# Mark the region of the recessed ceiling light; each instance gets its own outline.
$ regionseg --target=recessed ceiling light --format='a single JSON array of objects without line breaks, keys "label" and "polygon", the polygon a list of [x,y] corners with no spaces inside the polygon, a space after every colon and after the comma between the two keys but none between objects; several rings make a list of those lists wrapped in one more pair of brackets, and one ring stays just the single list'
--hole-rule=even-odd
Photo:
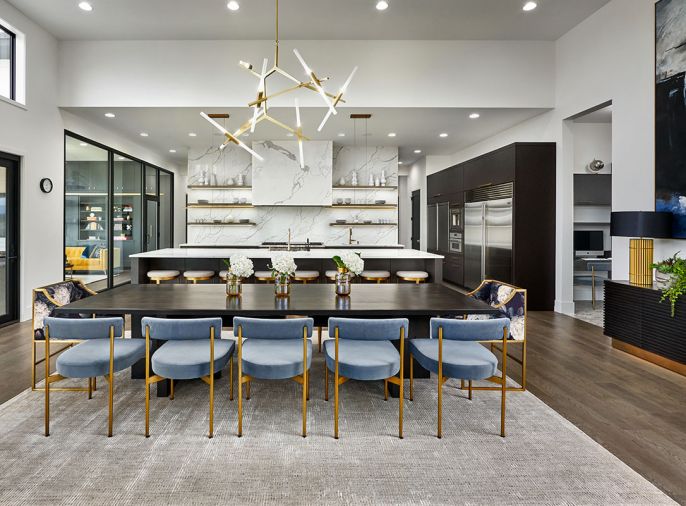
[{"label": "recessed ceiling light", "polygon": [[140,135],[142,137],[147,137],[150,135],[146,132],[141,132]]},{"label": "recessed ceiling light", "polygon": [[386,10],[389,6],[389,5],[388,1],[384,0],[379,0],[376,4],[376,9],[380,11],[382,11]]},{"label": "recessed ceiling light", "polygon": [[405,163],[401,161],[400,162],[399,160],[398,165],[402,165]]},{"label": "recessed ceiling light", "polygon": [[237,1],[233,0],[232,0],[227,3],[227,8],[232,11],[238,11],[240,7],[239,3]]},{"label": "recessed ceiling light", "polygon": [[104,114],[106,116],[104,117],[110,118],[114,118],[116,114],[109,112]]},{"label": "recessed ceiling light", "polygon": [[89,145],[88,144],[84,142],[82,142],[78,145],[85,147]]},{"label": "recessed ceiling light", "polygon": [[390,138],[396,137],[396,133],[392,132],[390,133],[388,133],[388,137],[392,137]]},{"label": "recessed ceiling light", "polygon": [[338,137],[345,137],[346,134],[342,132],[340,133],[338,133]]},{"label": "recessed ceiling light", "polygon": [[471,113],[469,116],[470,119],[476,119],[480,118],[480,114],[478,113]]},{"label": "recessed ceiling light", "polygon": [[81,10],[89,12],[93,10],[93,9],[92,5],[88,2],[87,1],[83,1],[79,3],[78,6]]},{"label": "recessed ceiling light", "polygon": [[448,133],[447,133],[444,132],[439,134],[439,137],[444,138],[448,137]]},{"label": "recessed ceiling light", "polygon": [[169,149],[169,153],[175,153],[178,152],[174,149]]},{"label": "recessed ceiling light", "polygon": [[533,1],[529,1],[525,3],[522,9],[527,12],[536,9],[537,5],[537,3]]},{"label": "recessed ceiling light", "polygon": [[418,149],[415,149],[414,152],[415,154],[419,154],[422,153],[422,150]]},{"label": "recessed ceiling light", "polygon": [[197,134],[193,132],[191,132],[187,135],[190,137],[197,137]]}]

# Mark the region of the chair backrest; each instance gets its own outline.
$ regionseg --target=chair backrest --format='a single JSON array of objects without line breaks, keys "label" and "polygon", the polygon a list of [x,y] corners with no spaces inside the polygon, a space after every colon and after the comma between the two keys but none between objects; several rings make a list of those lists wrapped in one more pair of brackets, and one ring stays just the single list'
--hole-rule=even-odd
[{"label": "chair backrest", "polygon": [[313,318],[267,319],[254,318],[236,317],[233,319],[234,335],[238,336],[238,328],[241,328],[242,337],[246,338],[263,339],[303,339],[303,329],[306,328],[308,338],[312,336],[313,326]]},{"label": "chair backrest", "polygon": [[[470,295],[499,309],[503,317],[508,317],[511,321],[511,337],[516,340],[526,340],[526,334],[527,290],[507,283],[496,280],[484,280],[478,288],[470,293]],[[469,319],[486,319],[489,317],[477,316],[469,316]]]},{"label": "chair backrest", "polygon": [[441,318],[432,318],[430,321],[430,336],[434,339],[438,339],[439,328],[443,329],[443,339],[462,341],[475,341],[502,340],[504,331],[503,329],[507,329],[509,339],[510,321],[508,318],[499,318],[484,320],[464,320]]},{"label": "chair backrest", "polygon": [[408,337],[409,321],[405,318],[379,319],[330,318],[328,321],[329,337],[334,337],[336,328],[338,328],[339,334],[339,339],[366,340],[400,340],[400,329],[404,327],[404,336]]},{"label": "chair backrest", "polygon": [[180,319],[170,319],[164,318],[144,317],[141,322],[142,332],[145,337],[146,327],[150,328],[150,338],[158,340],[181,340],[210,339],[211,335],[211,328],[214,327],[214,336],[217,340],[221,338],[222,319],[220,317],[208,318]]},{"label": "chair backrest", "polygon": [[68,280],[33,289],[32,314],[34,339],[40,340],[44,339],[44,321],[45,317],[52,316],[56,308],[81,299],[94,295],[95,293],[78,280]]},{"label": "chair backrest", "polygon": [[110,337],[110,328],[114,326],[114,337],[123,337],[124,320],[120,317],[98,318],[86,318],[80,319],[45,317],[44,322],[45,326],[48,330],[50,339],[73,339],[77,340],[100,339],[106,339]]}]

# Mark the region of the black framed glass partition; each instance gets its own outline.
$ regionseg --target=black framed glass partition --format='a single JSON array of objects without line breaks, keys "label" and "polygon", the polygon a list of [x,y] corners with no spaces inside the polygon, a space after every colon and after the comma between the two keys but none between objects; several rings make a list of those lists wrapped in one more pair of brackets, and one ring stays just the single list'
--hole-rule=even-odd
[{"label": "black framed glass partition", "polygon": [[130,255],[173,245],[173,174],[165,170],[70,132],[65,132],[65,200],[64,233],[65,259],[64,278],[82,278],[92,289],[102,290],[130,282]]},{"label": "black framed glass partition", "polygon": [[16,98],[16,34],[0,24],[0,96],[13,100],[17,99]]}]

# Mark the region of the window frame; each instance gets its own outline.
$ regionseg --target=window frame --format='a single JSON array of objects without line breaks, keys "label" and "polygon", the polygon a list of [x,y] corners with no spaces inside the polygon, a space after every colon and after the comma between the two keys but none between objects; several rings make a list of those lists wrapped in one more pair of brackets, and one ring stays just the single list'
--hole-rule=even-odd
[{"label": "window frame", "polygon": [[16,34],[4,25],[0,24],[0,30],[10,36],[10,97],[4,97],[8,99],[16,102]]}]

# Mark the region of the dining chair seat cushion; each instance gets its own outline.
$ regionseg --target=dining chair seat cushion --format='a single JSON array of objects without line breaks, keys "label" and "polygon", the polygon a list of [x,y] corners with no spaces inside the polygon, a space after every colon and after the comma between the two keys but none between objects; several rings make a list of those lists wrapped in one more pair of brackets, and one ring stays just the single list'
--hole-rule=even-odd
[{"label": "dining chair seat cushion", "polygon": [[303,270],[301,271],[296,271],[295,275],[295,279],[315,279],[319,278],[320,274],[319,271],[309,270]]},{"label": "dining chair seat cushion", "polygon": [[[398,351],[390,341],[370,341],[346,339],[339,339],[339,375],[348,378],[358,380],[379,380],[388,378],[398,373],[400,369],[400,356]],[[324,342],[325,357],[327,366],[330,371],[335,372],[335,340],[330,339]]]},{"label": "dining chair seat cushion", "polygon": [[421,279],[427,279],[430,275],[424,271],[397,271],[396,276],[400,278]]},{"label": "dining chair seat cushion", "polygon": [[[83,378],[101,376],[109,374],[110,360],[110,339],[96,339],[82,342],[58,355],[56,362],[57,373],[63,376],[71,378]],[[114,339],[114,357],[113,364],[115,372],[127,369],[140,360],[145,358],[145,339],[122,339]]]},{"label": "dining chair seat cushion", "polygon": [[365,270],[361,272],[361,277],[366,278],[388,278],[390,277],[390,273],[389,271],[379,270]]},{"label": "dining chair seat cushion", "polygon": [[206,270],[189,270],[183,272],[184,278],[210,278],[214,276],[214,271]]},{"label": "dining chair seat cushion", "polygon": [[178,277],[181,273],[177,270],[153,270],[147,272],[147,276],[152,279],[159,278],[171,278]]},{"label": "dining chair seat cushion", "polygon": [[272,273],[272,271],[255,271],[254,274],[255,278],[259,278],[266,279],[268,278],[271,279],[273,278]]},{"label": "dining chair seat cushion", "polygon": [[[442,359],[443,364],[442,371],[443,376],[452,378],[468,380],[479,380],[488,378],[495,375],[498,369],[498,358],[481,344],[474,342],[457,341],[445,339],[443,341]],[[421,366],[433,373],[438,373],[438,339],[410,339],[408,348],[410,352]]]},{"label": "dining chair seat cushion", "polygon": [[[163,377],[173,379],[194,379],[209,375],[210,371],[210,341],[206,339],[193,339],[191,340],[175,340],[165,342],[152,356],[151,362],[153,373]],[[228,363],[235,347],[235,340],[214,339],[214,369],[215,373],[222,370]]]},{"label": "dining chair seat cushion", "polygon": [[[262,339],[250,338],[245,340],[242,346],[242,373],[260,379],[285,379],[294,377],[303,373],[303,339]],[[311,340],[307,339],[307,369],[311,367],[312,349]]]}]

